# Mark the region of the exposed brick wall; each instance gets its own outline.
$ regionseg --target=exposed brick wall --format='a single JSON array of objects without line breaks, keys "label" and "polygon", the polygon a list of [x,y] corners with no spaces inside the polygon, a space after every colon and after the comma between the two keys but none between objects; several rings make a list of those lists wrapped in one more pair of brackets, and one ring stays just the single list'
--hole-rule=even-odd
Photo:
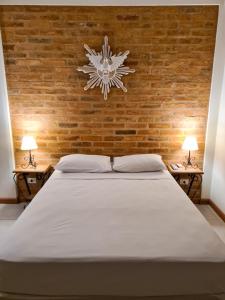
[{"label": "exposed brick wall", "polygon": [[[173,7],[70,7],[1,6],[1,22],[12,123],[16,158],[18,163],[22,158],[24,153],[19,150],[21,138],[24,134],[31,134],[37,137],[39,148],[37,157],[38,161],[55,163],[60,156],[70,153],[92,153],[116,155],[155,152],[162,154],[165,160],[183,160],[185,153],[180,150],[182,141],[186,134],[193,134],[197,136],[200,148],[196,155],[200,165],[203,158],[205,131],[206,124],[217,19],[217,6]],[[123,77],[129,92],[124,93],[120,90],[113,88],[109,94],[108,101],[104,101],[98,88],[84,92],[83,88],[89,76],[77,71],[76,68],[88,62],[83,46],[85,42],[92,48],[100,50],[105,34],[107,33],[113,52],[131,50],[126,63],[130,67],[136,69],[136,73]]]}]

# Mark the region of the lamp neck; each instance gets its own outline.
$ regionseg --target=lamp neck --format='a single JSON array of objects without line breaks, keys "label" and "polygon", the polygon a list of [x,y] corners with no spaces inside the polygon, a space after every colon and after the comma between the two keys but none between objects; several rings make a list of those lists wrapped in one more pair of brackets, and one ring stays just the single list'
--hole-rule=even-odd
[{"label": "lamp neck", "polygon": [[35,161],[34,160],[34,156],[32,156],[32,153],[30,149],[29,151],[28,166],[29,167],[30,166],[34,168],[36,168],[37,165]]},{"label": "lamp neck", "polygon": [[33,163],[31,150],[29,150],[29,165],[33,165],[31,164]]},{"label": "lamp neck", "polygon": [[33,157],[31,150],[28,150],[28,156],[26,157],[24,157],[24,159],[27,163],[22,165],[22,169],[23,168],[25,169],[30,167],[31,168],[36,168],[37,164],[34,159],[34,155]]},{"label": "lamp neck", "polygon": [[191,160],[191,151],[189,150],[188,158],[187,165],[192,165]]}]

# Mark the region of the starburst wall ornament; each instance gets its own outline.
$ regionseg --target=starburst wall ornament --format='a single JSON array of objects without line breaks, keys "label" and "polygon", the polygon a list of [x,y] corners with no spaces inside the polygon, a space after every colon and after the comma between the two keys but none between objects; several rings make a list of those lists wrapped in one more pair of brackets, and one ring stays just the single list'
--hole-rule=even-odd
[{"label": "starburst wall ornament", "polygon": [[110,92],[110,88],[114,86],[121,89],[125,92],[127,92],[126,88],[121,80],[122,76],[135,72],[135,70],[125,66],[123,64],[129,53],[129,51],[121,52],[117,54],[112,55],[112,52],[108,43],[108,38],[106,35],[104,38],[104,43],[102,47],[102,51],[97,53],[94,49],[90,49],[88,45],[84,44],[84,48],[89,52],[86,55],[90,61],[88,65],[85,65],[76,69],[78,70],[89,74],[90,79],[88,80],[87,84],[84,88],[84,90],[88,90],[89,88],[100,87],[105,100],[107,100],[108,93]]}]

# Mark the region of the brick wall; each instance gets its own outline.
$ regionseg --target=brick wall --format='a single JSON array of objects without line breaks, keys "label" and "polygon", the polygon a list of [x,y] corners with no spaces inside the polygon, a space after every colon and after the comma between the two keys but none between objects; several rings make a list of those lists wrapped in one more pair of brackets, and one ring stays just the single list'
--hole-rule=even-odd
[{"label": "brick wall", "polygon": [[[21,137],[26,134],[34,135],[37,139],[39,149],[36,156],[39,163],[46,161],[55,163],[59,157],[71,153],[88,153],[118,155],[134,153],[159,153],[167,160],[184,160],[185,153],[180,149],[185,134],[196,134],[201,149],[195,154],[200,165],[203,158],[205,133],[217,19],[217,6],[176,7],[55,7],[33,6],[1,6],[1,22],[6,69],[16,160],[20,162],[24,154],[20,149]],[[136,69],[136,73],[124,77],[124,82],[128,89],[127,94],[118,89],[112,88],[108,101],[104,101],[99,89],[83,91],[88,76],[75,70],[77,67],[87,63],[83,44],[87,43],[90,47],[99,51],[107,33],[113,52],[131,50],[126,62],[128,66]]]}]

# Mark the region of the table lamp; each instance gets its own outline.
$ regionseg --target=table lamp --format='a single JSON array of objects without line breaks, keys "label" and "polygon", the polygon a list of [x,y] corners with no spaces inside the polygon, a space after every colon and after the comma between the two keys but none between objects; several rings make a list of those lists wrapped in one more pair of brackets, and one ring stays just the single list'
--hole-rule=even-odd
[{"label": "table lamp", "polygon": [[36,168],[37,164],[34,159],[34,155],[32,155],[31,151],[38,148],[36,141],[33,136],[23,136],[22,140],[21,149],[21,150],[25,150],[29,151],[29,156],[25,157],[24,158],[25,161],[27,161],[27,164],[25,164],[21,167],[25,168],[32,167],[32,168]]},{"label": "table lamp", "polygon": [[192,136],[187,136],[184,141],[182,147],[183,150],[185,150],[189,151],[187,161],[187,166],[192,166],[191,151],[199,150],[198,149],[198,145],[196,137]]}]

